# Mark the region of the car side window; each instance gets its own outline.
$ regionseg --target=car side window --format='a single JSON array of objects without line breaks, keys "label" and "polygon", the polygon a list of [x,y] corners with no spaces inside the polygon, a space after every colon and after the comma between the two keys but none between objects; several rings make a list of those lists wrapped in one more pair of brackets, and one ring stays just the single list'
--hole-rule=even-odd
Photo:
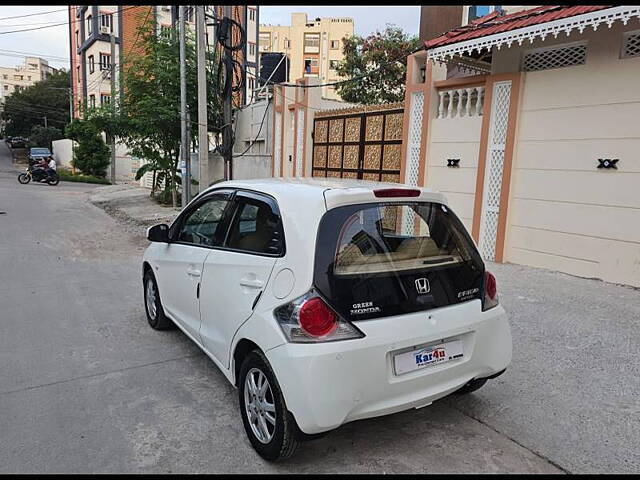
[{"label": "car side window", "polygon": [[231,225],[226,246],[233,249],[263,254],[280,255],[284,252],[284,242],[282,224],[279,212],[273,201],[263,201],[256,198],[238,195],[237,199],[238,209]]},{"label": "car side window", "polygon": [[224,240],[225,233],[222,221],[224,213],[229,203],[228,195],[216,196],[204,202],[188,214],[183,221],[177,236],[176,241],[183,242],[210,247],[221,246]]}]

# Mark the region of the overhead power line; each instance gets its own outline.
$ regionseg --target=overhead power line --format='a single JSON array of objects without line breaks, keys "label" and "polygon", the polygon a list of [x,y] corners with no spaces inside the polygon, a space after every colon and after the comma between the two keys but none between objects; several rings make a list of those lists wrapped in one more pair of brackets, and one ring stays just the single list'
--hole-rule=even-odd
[{"label": "overhead power line", "polygon": [[30,17],[35,16],[44,15],[52,13],[60,12],[69,10],[66,8],[62,9],[60,9],[43,12],[34,13],[30,14],[13,16],[5,17],[0,18],[0,21],[13,19]]},{"label": "overhead power line", "polygon": [[[0,35],[4,35],[8,34],[39,30],[47,28],[55,27],[65,25],[70,25],[79,23],[84,20],[72,20],[71,22],[67,21],[55,23],[38,27],[29,28],[17,30],[8,31],[4,32],[0,32]],[[102,13],[98,15],[98,18],[112,15],[118,11],[115,11],[111,13]],[[138,5],[128,7],[124,7],[121,11],[129,10],[138,7]]]}]

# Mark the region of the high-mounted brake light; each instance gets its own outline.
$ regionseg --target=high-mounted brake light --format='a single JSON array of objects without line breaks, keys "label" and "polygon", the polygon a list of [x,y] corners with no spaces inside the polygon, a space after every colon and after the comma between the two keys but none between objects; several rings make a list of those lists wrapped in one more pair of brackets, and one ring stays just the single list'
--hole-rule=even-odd
[{"label": "high-mounted brake light", "polygon": [[389,188],[385,189],[378,189],[374,190],[374,196],[384,198],[397,197],[416,197],[420,195],[420,190],[416,189],[398,188]]},{"label": "high-mounted brake light", "polygon": [[498,305],[497,285],[496,281],[495,276],[488,271],[485,271],[485,282],[484,289],[483,308],[483,312],[492,308]]}]

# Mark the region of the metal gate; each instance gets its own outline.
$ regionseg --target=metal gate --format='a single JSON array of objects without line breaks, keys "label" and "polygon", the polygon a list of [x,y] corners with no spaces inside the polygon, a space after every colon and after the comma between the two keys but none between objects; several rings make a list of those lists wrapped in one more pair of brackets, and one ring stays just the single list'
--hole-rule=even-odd
[{"label": "metal gate", "polygon": [[314,119],[313,144],[313,160],[312,177],[323,177],[354,178],[379,181],[400,182],[403,112],[402,104],[390,104],[355,108],[344,111],[316,112]]},{"label": "metal gate", "polygon": [[482,256],[485,260],[494,261],[500,206],[500,198],[502,185],[506,142],[508,126],[508,118],[511,88],[511,81],[496,82],[493,86],[490,125],[489,142],[486,161],[483,194],[479,242],[479,248]]}]

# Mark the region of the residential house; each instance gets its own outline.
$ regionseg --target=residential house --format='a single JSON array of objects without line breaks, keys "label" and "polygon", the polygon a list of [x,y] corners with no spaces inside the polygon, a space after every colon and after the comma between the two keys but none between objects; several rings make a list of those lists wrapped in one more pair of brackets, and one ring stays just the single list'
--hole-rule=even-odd
[{"label": "residential house", "polygon": [[[498,10],[425,42],[425,51],[412,55],[408,61],[402,177],[403,183],[429,187],[444,192],[472,234],[485,260],[543,267],[575,275],[640,286],[640,197],[637,192],[640,181],[640,129],[637,122],[640,115],[640,6],[543,6],[506,14]],[[456,66],[463,75],[451,76],[450,65]]]}]

